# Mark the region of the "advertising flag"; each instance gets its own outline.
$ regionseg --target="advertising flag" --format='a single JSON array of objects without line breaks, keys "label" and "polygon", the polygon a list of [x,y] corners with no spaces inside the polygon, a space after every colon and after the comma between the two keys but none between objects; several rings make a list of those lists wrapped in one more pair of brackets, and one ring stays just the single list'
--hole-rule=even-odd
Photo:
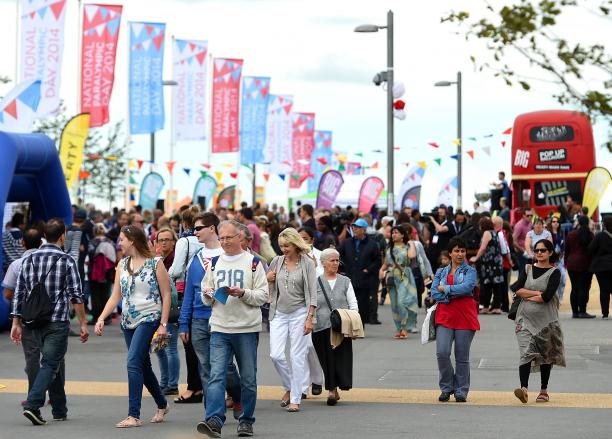
[{"label": "advertising flag", "polygon": [[292,143],[292,124],[291,113],[293,105],[293,97],[285,95],[270,95],[268,109],[265,154],[265,161],[270,163],[270,169],[271,173],[281,175],[289,174],[291,171],[292,151],[291,147]]},{"label": "advertising flag", "polygon": [[112,5],[84,4],[83,10],[82,50],[81,65],[81,111],[90,114],[90,127],[100,127],[109,122],[109,105],[113,87],[116,55],[122,10],[122,5]]},{"label": "advertising flag", "polygon": [[213,198],[217,188],[217,181],[212,177],[207,175],[199,178],[195,186],[192,201],[194,204],[200,202],[200,197],[203,197],[204,201],[204,209],[207,209],[212,203]]},{"label": "advertising flag", "polygon": [[270,78],[266,77],[244,77],[242,83],[242,99],[240,125],[240,160],[241,164],[252,164],[264,162],[264,150],[266,143],[267,122],[270,82]]},{"label": "advertising flag", "polygon": [[233,208],[234,204],[236,189],[236,185],[232,185],[223,189],[220,193],[217,199],[217,207],[229,208]]},{"label": "advertising flag", "polygon": [[32,125],[36,116],[37,109],[41,100],[41,80],[34,81],[25,81],[19,84],[4,97],[0,103],[0,130],[9,132],[24,133],[30,133],[32,130]]},{"label": "advertising flag", "polygon": [[324,173],[320,180],[316,202],[316,208],[331,209],[337,197],[344,182],[342,175],[338,171],[331,170]]},{"label": "advertising flag", "polygon": [[[413,187],[420,186],[425,173],[425,166],[418,165],[410,168],[405,177],[399,189],[398,193],[400,196],[396,200],[396,204],[395,209],[398,210],[405,206],[402,201],[405,199],[406,195]],[[420,204],[418,198],[416,205]]]},{"label": "advertising flag", "polygon": [[378,177],[373,176],[364,180],[360,190],[358,210],[361,213],[369,213],[375,203],[376,204],[384,188],[384,184],[382,180]]},{"label": "advertising flag", "polygon": [[310,167],[310,172],[314,177],[308,179],[308,192],[316,191],[321,177],[325,169],[331,166],[332,158],[332,131],[315,131],[314,140],[314,149],[312,153]]},{"label": "advertising flag", "polygon": [[41,80],[41,101],[37,111],[37,117],[43,117],[55,112],[60,104],[60,90],[61,72],[64,42],[64,25],[66,0],[20,0],[21,18],[20,22],[21,34],[20,57],[20,81],[27,81]]},{"label": "advertising flag", "polygon": [[455,206],[457,198],[458,191],[457,186],[457,177],[451,177],[445,181],[441,188],[437,198],[436,205],[444,204],[447,206]]},{"label": "advertising flag", "polygon": [[406,191],[404,195],[401,200],[401,208],[408,207],[412,209],[419,209],[420,202],[421,186],[415,186]]},{"label": "advertising flag", "polygon": [[588,207],[590,216],[592,217],[599,205],[599,204],[609,185],[612,181],[612,177],[610,173],[606,168],[600,167],[594,167],[589,173],[585,183],[583,199],[583,207]]},{"label": "advertising flag", "polygon": [[143,209],[151,210],[156,208],[157,202],[165,184],[163,177],[159,173],[151,172],[144,177],[141,185],[139,203]]},{"label": "advertising flag", "polygon": [[61,134],[59,151],[60,159],[65,177],[68,190],[72,190],[73,185],[77,181],[83,160],[83,153],[86,140],[88,136],[90,123],[90,115],[86,113],[75,116],[67,122]]},{"label": "advertising flag", "polygon": [[229,59],[217,58],[213,60],[214,67],[213,76],[212,107],[212,153],[233,152],[238,152],[240,139],[239,132],[239,111],[240,97],[239,92],[243,60],[237,59]]},{"label": "advertising flag", "polygon": [[163,61],[165,30],[165,23],[130,22],[130,43],[129,78],[129,117],[131,134],[141,134],[152,133],[163,128],[165,118],[163,92]]},{"label": "advertising flag", "polygon": [[208,45],[207,41],[175,39],[173,53],[173,75],[178,84],[175,88],[173,104],[174,110],[174,125],[175,139],[181,141],[201,141],[206,139],[207,121],[208,116],[207,103],[208,63]]},{"label": "advertising flag", "polygon": [[310,161],[314,145],[314,137],[315,117],[315,113],[292,113],[292,120],[293,135],[292,144],[292,167],[291,174],[300,176],[297,179],[293,178],[290,181],[290,188],[299,188],[310,173]]}]

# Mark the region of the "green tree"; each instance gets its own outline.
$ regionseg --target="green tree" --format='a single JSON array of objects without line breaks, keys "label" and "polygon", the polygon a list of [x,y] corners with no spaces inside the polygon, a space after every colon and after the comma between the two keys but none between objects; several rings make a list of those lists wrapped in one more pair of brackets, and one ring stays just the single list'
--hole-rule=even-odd
[{"label": "green tree", "polygon": [[[490,69],[510,86],[517,85],[529,91],[534,80],[552,81],[558,85],[558,91],[552,95],[562,105],[570,104],[579,108],[593,118],[607,121],[610,132],[612,132],[612,58],[603,43],[587,44],[561,37],[557,27],[559,20],[562,16],[571,16],[578,10],[587,11],[596,20],[602,20],[609,25],[612,9],[612,0],[516,0],[497,9],[486,1],[486,17],[473,18],[469,11],[454,11],[442,18],[442,22],[456,23],[464,28],[466,39],[481,39],[487,46],[489,57],[481,60],[471,55],[471,59],[480,70]],[[506,62],[505,57],[510,52],[517,53],[541,74],[541,78],[528,77]],[[604,145],[612,152],[612,144],[609,138]]]}]

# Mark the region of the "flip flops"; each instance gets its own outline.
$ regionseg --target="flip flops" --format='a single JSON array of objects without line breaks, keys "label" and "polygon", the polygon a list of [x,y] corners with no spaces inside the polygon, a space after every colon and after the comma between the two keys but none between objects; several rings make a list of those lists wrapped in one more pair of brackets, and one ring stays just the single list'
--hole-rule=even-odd
[{"label": "flip flops", "polygon": [[141,420],[137,418],[131,417],[133,416],[129,416],[115,425],[118,428],[126,428],[139,427],[143,424]]},{"label": "flip flops", "polygon": [[548,394],[544,392],[540,392],[536,400],[537,403],[542,403],[549,402],[549,396]]}]

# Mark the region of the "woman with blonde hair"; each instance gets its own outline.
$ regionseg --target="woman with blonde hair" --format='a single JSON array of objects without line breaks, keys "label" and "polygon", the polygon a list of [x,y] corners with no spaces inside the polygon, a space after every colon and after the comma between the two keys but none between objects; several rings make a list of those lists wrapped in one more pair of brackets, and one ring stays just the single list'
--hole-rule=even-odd
[{"label": "woman with blonde hair", "polygon": [[[281,407],[287,407],[288,412],[299,412],[306,371],[306,357],[313,327],[313,320],[317,303],[317,292],[315,266],[308,255],[310,248],[294,228],[287,228],[279,234],[279,244],[283,254],[272,259],[267,277],[269,284],[271,301],[269,314],[270,326],[270,355],[274,365],[281,378],[285,392],[281,400]],[[285,350],[288,337],[291,344],[290,353],[292,366],[289,370]]]},{"label": "woman with blonde hair", "polygon": [[118,265],[112,294],[95,324],[95,333],[99,336],[103,336],[104,322],[122,299],[122,314],[121,325],[128,350],[127,362],[129,397],[129,405],[128,416],[115,426],[119,428],[138,427],[142,425],[140,414],[143,384],[152,396],[157,406],[155,413],[150,422],[161,423],[169,410],[169,406],[152,368],[149,351],[154,334],[165,337],[167,333],[167,325],[171,302],[170,284],[167,272],[160,258],[155,256],[148,246],[147,239],[143,231],[135,226],[126,226],[121,229],[118,245],[126,256]]}]

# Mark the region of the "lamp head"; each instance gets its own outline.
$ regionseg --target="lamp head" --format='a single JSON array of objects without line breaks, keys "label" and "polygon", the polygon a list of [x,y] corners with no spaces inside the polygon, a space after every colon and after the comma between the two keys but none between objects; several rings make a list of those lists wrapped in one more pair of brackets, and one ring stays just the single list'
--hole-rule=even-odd
[{"label": "lamp head", "polygon": [[380,28],[379,26],[370,24],[363,24],[365,25],[360,25],[355,28],[353,32],[364,33],[368,33],[377,32]]},{"label": "lamp head", "polygon": [[453,82],[449,81],[439,81],[435,83],[434,86],[439,87],[444,87],[449,86],[453,84]]}]

